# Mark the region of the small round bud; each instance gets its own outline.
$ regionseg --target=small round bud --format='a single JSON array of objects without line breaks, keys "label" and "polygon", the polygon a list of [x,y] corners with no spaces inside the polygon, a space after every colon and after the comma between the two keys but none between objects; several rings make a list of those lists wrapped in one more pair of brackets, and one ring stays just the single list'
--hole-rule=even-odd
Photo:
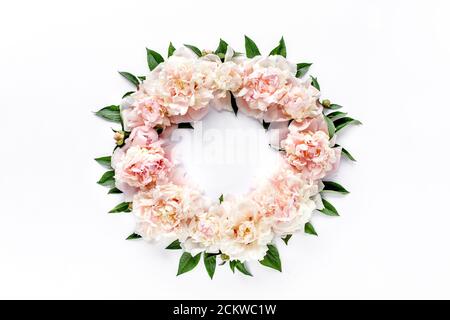
[{"label": "small round bud", "polygon": [[221,258],[223,261],[227,261],[231,258],[229,256],[225,254],[221,254]]},{"label": "small round bud", "polygon": [[114,140],[115,140],[117,145],[123,145],[124,141],[124,139],[125,135],[123,131],[118,131],[116,132],[115,132],[114,136]]},{"label": "small round bud", "polygon": [[329,108],[331,104],[330,100],[326,99],[322,101],[322,105],[326,108]]}]

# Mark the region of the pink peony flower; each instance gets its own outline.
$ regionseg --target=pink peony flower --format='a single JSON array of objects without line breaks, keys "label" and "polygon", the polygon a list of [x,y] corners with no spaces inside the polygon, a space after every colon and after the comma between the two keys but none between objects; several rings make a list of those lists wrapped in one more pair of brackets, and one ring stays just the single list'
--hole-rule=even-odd
[{"label": "pink peony flower", "polygon": [[194,189],[179,186],[169,182],[169,183],[156,185],[155,188],[137,193],[133,199],[133,212],[138,220],[136,231],[140,235],[147,240],[154,240],[162,237],[178,239],[184,242],[188,235],[188,226],[190,222],[196,214],[201,214],[207,210],[207,206],[200,192]]},{"label": "pink peony flower", "polygon": [[267,184],[261,186],[250,194],[251,198],[258,204],[260,211],[266,218],[271,220],[272,229],[275,234],[283,236],[303,229],[306,222],[310,220],[312,213],[316,208],[316,204],[311,198],[317,195],[319,191],[317,183],[305,179],[294,170],[289,164],[285,162],[277,173],[271,178]]},{"label": "pink peony flower", "polygon": [[132,102],[130,105],[122,109],[122,114],[125,125],[127,129],[131,129],[142,126],[146,126],[152,128],[157,126],[164,127],[169,126],[170,124],[165,108],[160,105],[154,98],[147,96],[140,91],[129,98]]},{"label": "pink peony flower", "polygon": [[164,150],[161,148],[160,143],[156,142],[145,147],[137,146],[133,146],[124,152],[120,152],[118,156],[113,157],[113,166],[115,169],[115,173],[116,185],[120,190],[124,189],[128,186],[141,189],[145,189],[155,185],[158,181],[166,181],[172,165],[169,160],[165,157]]},{"label": "pink peony flower", "polygon": [[256,57],[250,60],[243,62],[243,76],[241,88],[235,92],[239,106],[244,111],[257,118],[262,118],[263,114],[270,106],[279,104],[290,89],[294,78],[295,66],[291,64],[284,58],[280,56],[270,56],[268,57]]},{"label": "pink peony flower", "polygon": [[299,123],[293,121],[289,127],[289,132],[286,139],[281,142],[281,147],[285,149],[287,161],[298,170],[304,177],[315,180],[322,179],[326,174],[335,169],[339,162],[340,158],[340,148],[332,148],[332,143],[329,139],[328,132],[327,134],[321,120],[317,119],[309,120]]},{"label": "pink peony flower", "polygon": [[157,67],[147,78],[143,84],[144,91],[149,95],[155,98],[159,104],[163,106],[167,111],[168,116],[186,115],[189,108],[197,110],[207,107],[208,103],[214,98],[213,92],[214,88],[215,71],[217,67],[217,62],[204,59],[199,59],[194,52],[187,48],[183,47],[175,52],[171,57]]},{"label": "pink peony flower", "polygon": [[316,88],[312,86],[310,81],[306,82],[302,82],[297,79],[294,82],[294,84],[283,98],[281,103],[284,113],[288,115],[288,117],[297,121],[301,121],[307,118],[311,118],[319,116],[322,112],[322,106],[317,102],[320,96],[320,92]]}]

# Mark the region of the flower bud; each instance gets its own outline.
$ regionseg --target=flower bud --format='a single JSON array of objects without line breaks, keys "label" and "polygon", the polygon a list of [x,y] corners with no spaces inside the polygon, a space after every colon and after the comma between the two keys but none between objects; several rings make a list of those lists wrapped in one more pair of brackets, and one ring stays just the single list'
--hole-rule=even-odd
[{"label": "flower bud", "polygon": [[227,261],[231,258],[229,256],[225,254],[221,254],[221,258],[223,261]]},{"label": "flower bud", "polygon": [[330,100],[326,99],[322,101],[322,103],[323,107],[328,108],[329,108],[331,104]]},{"label": "flower bud", "polygon": [[123,145],[124,141],[124,139],[125,135],[123,131],[116,131],[114,135],[114,139],[116,142],[116,144],[120,146]]}]

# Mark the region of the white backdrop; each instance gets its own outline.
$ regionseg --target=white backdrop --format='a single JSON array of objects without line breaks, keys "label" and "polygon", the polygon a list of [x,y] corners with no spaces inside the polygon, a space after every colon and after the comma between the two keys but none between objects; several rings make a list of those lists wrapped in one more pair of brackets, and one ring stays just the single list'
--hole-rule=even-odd
[{"label": "white backdrop", "polygon": [[[449,182],[448,119],[450,112],[448,89],[450,69],[450,5],[448,1],[228,1],[224,2],[200,1],[18,1],[0,3],[0,86],[1,115],[0,200],[0,298],[342,298],[450,298],[450,241]],[[103,170],[92,159],[110,152],[112,145],[110,125],[94,117],[91,112],[109,104],[118,103],[121,94],[130,88],[115,70],[125,70],[138,74],[146,72],[145,46],[165,53],[169,40],[178,45],[190,43],[214,50],[220,37],[242,52],[244,33],[254,39],[262,51],[269,52],[283,34],[286,40],[289,58],[295,62],[306,61],[314,62],[311,72],[319,77],[324,96],[344,106],[349,113],[364,122],[364,126],[349,129],[340,136],[340,141],[359,161],[355,164],[344,161],[336,179],[352,192],[346,197],[332,199],[341,214],[341,218],[312,217],[319,237],[295,235],[288,246],[278,244],[283,263],[283,274],[251,263],[253,278],[231,273],[228,267],[218,268],[214,282],[208,278],[202,264],[193,272],[175,278],[179,253],[163,251],[163,246],[123,240],[134,229],[131,215],[107,215],[108,211],[120,198],[105,195],[105,189],[95,184]],[[213,176],[202,180],[205,187],[233,191],[233,185]]]}]

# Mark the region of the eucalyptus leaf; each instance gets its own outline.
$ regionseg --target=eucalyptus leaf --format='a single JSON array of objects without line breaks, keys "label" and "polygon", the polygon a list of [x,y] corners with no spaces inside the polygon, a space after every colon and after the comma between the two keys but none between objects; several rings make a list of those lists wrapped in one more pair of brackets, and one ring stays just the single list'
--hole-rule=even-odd
[{"label": "eucalyptus leaf", "polygon": [[246,36],[245,37],[245,42],[246,56],[249,58],[253,58],[253,57],[261,55],[261,54],[258,48],[253,40]]},{"label": "eucalyptus leaf", "polygon": [[120,107],[121,106],[115,105],[112,105],[105,107],[94,113],[98,116],[106,120],[108,120],[113,122],[120,123],[121,122]]},{"label": "eucalyptus leaf", "polygon": [[168,57],[172,56],[176,49],[173,45],[171,41],[169,44],[168,51]]},{"label": "eucalyptus leaf", "polygon": [[179,240],[178,239],[174,241],[165,248],[166,249],[171,250],[175,250],[182,249],[181,245]]},{"label": "eucalyptus leaf", "polygon": [[331,216],[339,216],[338,212],[334,206],[328,201],[324,199],[322,199],[322,202],[324,206],[324,208],[319,210],[321,212],[326,215]]},{"label": "eucalyptus leaf", "polygon": [[342,117],[344,118],[340,118],[333,121],[336,128],[336,132],[351,124],[353,124],[358,125],[362,123],[358,120],[354,119],[350,117]]},{"label": "eucalyptus leaf", "polygon": [[114,207],[114,208],[109,211],[109,213],[123,213],[121,212],[127,213],[132,211],[131,208],[131,202],[122,202]]},{"label": "eucalyptus leaf", "polygon": [[103,156],[105,157],[100,157],[93,159],[98,163],[103,166],[109,168],[111,168],[111,156]]},{"label": "eucalyptus leaf", "polygon": [[324,189],[321,191],[326,191],[335,192],[343,194],[348,194],[349,192],[342,186],[338,183],[330,181],[322,181],[324,185]]},{"label": "eucalyptus leaf", "polygon": [[114,177],[115,173],[114,170],[111,170],[104,173],[97,183],[103,186],[112,187],[114,187],[115,183],[115,181]]},{"label": "eucalyptus leaf", "polygon": [[133,233],[129,235],[126,239],[127,240],[133,240],[142,238],[141,236],[135,233]]},{"label": "eucalyptus leaf", "polygon": [[312,64],[313,63],[298,63],[297,66],[297,71],[296,76],[297,78],[301,78],[306,75],[306,74],[309,70],[309,69]]},{"label": "eucalyptus leaf", "polygon": [[216,267],[216,254],[210,254],[205,252],[204,255],[204,264],[208,274],[212,280],[214,275]]},{"label": "eucalyptus leaf", "polygon": [[290,239],[292,236],[292,234],[288,234],[290,235],[287,235],[284,237],[282,239],[287,246]]},{"label": "eucalyptus leaf", "polygon": [[313,86],[314,87],[318,90],[320,91],[320,86],[316,77],[310,76],[312,81],[311,83]]},{"label": "eucalyptus leaf", "polygon": [[185,44],[183,45],[190,49],[199,57],[203,56],[202,55],[202,53],[200,49],[195,46],[187,44]]},{"label": "eucalyptus leaf", "polygon": [[132,74],[128,72],[123,71],[119,71],[119,74],[122,76],[138,88],[140,83],[139,79],[135,76]]},{"label": "eucalyptus leaf", "polygon": [[157,52],[150,49],[146,48],[147,56],[147,61],[150,71],[154,70],[160,63],[164,62],[164,58],[158,53]]},{"label": "eucalyptus leaf", "polygon": [[177,275],[178,276],[192,270],[197,266],[199,262],[201,257],[201,253],[200,253],[193,257],[190,253],[186,252],[184,252],[181,257],[179,263]]},{"label": "eucalyptus leaf", "polygon": [[263,265],[267,267],[272,268],[281,272],[282,270],[281,262],[277,248],[273,245],[269,244],[268,246],[268,250],[263,260],[258,261]]},{"label": "eucalyptus leaf", "polygon": [[307,222],[304,227],[304,229],[305,233],[313,235],[316,235],[317,237],[317,234],[313,226],[310,222]]},{"label": "eucalyptus leaf", "polygon": [[282,56],[286,58],[286,54],[287,55],[285,42],[283,37],[282,37],[279,42],[279,45],[272,50],[269,55],[278,55]]}]

